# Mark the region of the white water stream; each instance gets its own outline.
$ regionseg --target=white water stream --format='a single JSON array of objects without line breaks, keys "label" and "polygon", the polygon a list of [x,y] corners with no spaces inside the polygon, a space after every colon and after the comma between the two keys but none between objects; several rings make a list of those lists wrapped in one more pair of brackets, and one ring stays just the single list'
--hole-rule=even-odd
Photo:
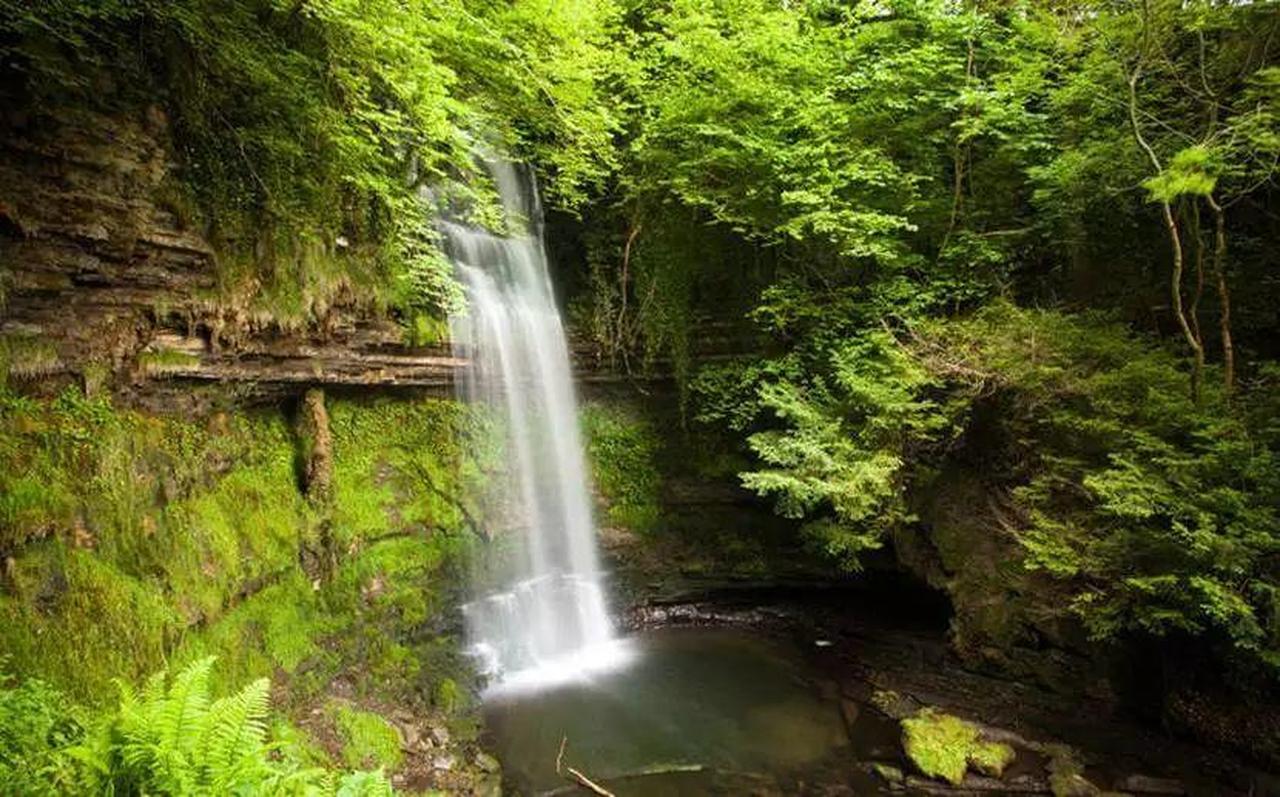
[{"label": "white water stream", "polygon": [[479,228],[447,222],[442,225],[449,253],[468,292],[468,311],[449,320],[456,353],[472,361],[462,387],[471,401],[486,401],[505,412],[511,477],[509,502],[523,532],[506,567],[506,589],[478,596],[463,607],[471,648],[491,678],[490,692],[535,689],[576,680],[619,666],[628,654],[615,636],[601,580],[587,477],[565,334],[553,294],[542,235],[541,211],[535,184],[510,164],[495,164],[493,171],[511,234],[502,237]]}]

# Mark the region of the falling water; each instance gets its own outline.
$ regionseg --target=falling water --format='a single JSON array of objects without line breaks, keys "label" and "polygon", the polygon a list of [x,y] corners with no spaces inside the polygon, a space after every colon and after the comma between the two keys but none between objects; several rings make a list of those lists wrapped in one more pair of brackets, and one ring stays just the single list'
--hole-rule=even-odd
[{"label": "falling water", "polygon": [[570,681],[619,665],[626,653],[615,639],[602,585],[565,333],[553,296],[543,243],[541,210],[534,182],[508,164],[494,164],[493,171],[510,233],[503,237],[475,227],[448,222],[442,225],[449,253],[468,292],[468,311],[450,319],[454,347],[472,362],[463,386],[470,400],[490,402],[505,413],[508,431],[508,459],[513,478],[507,498],[523,532],[506,572],[506,589],[477,597],[463,607],[471,647],[492,679],[491,690],[526,689]]}]

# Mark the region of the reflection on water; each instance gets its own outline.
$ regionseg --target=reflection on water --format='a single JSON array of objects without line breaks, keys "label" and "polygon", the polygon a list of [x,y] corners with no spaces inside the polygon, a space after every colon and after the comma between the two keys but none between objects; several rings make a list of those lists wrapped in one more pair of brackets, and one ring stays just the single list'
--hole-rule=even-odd
[{"label": "reflection on water", "polygon": [[568,740],[565,761],[621,795],[772,793],[802,772],[839,760],[849,772],[855,768],[837,703],[827,698],[796,652],[783,644],[735,631],[670,629],[643,634],[631,640],[638,657],[629,667],[594,680],[536,694],[490,699],[485,715],[493,746],[503,762],[508,783],[521,793],[536,793],[564,786],[567,782],[555,773],[555,761],[562,737]]}]

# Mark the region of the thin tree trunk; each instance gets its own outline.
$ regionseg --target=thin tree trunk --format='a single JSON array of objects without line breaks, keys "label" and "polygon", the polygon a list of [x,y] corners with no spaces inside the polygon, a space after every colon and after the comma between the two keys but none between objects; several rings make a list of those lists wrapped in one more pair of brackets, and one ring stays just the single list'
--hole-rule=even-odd
[{"label": "thin tree trunk", "polygon": [[1191,209],[1191,234],[1195,247],[1194,261],[1195,273],[1195,287],[1193,295],[1188,311],[1188,319],[1194,335],[1203,349],[1204,341],[1199,319],[1199,306],[1204,293],[1205,275],[1204,270],[1205,250],[1199,205],[1193,200],[1190,205]]},{"label": "thin tree trunk", "polygon": [[1226,277],[1225,263],[1227,251],[1227,240],[1225,228],[1225,211],[1223,206],[1210,194],[1206,199],[1214,213],[1215,221],[1215,243],[1213,259],[1213,266],[1220,305],[1220,332],[1224,366],[1224,386],[1228,396],[1235,391],[1235,362],[1233,340],[1231,329],[1231,305],[1229,288]]},{"label": "thin tree trunk", "polygon": [[[967,174],[966,163],[967,148],[958,135],[953,150],[953,200],[948,227],[939,248],[939,257],[945,251],[961,219],[964,208],[964,185]],[[966,85],[970,85],[975,75],[975,50],[972,38],[967,41],[967,54],[965,71]],[[967,110],[962,107],[961,114],[962,119],[967,116]]]},{"label": "thin tree trunk", "polygon": [[[1204,366],[1204,350],[1191,328],[1185,312],[1181,285],[1184,266],[1184,255],[1178,225],[1169,202],[1161,201],[1161,212],[1169,238],[1172,252],[1172,268],[1169,285],[1172,306],[1179,327],[1193,352],[1193,370],[1191,378],[1191,393],[1194,401],[1199,404],[1201,397],[1201,385]],[[1157,174],[1163,171],[1159,158],[1142,133],[1137,111],[1137,82],[1141,73],[1140,68],[1135,68],[1129,76],[1129,114],[1132,130],[1136,141],[1149,158]]]}]

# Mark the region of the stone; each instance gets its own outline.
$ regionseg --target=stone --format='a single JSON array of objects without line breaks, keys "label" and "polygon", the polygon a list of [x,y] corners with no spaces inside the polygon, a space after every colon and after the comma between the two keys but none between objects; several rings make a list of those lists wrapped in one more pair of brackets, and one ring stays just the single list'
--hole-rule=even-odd
[{"label": "stone", "polygon": [[494,757],[486,753],[481,752],[476,755],[475,764],[482,771],[491,774],[499,772],[501,768],[500,762]]},{"label": "stone", "polygon": [[440,771],[452,771],[456,764],[456,759],[452,754],[444,753],[435,757],[432,762],[432,769]]},{"label": "stone", "polygon": [[448,745],[450,741],[450,736],[448,730],[443,726],[437,725],[431,727],[429,734],[433,742],[438,746],[444,747]]},{"label": "stone", "polygon": [[896,692],[888,690],[878,690],[871,696],[871,703],[877,708],[892,719],[903,720],[914,715],[922,708],[921,704],[909,695],[901,695]]},{"label": "stone", "polygon": [[1188,794],[1186,788],[1182,782],[1172,779],[1154,777],[1138,774],[1133,774],[1120,779],[1115,784],[1115,790],[1140,794],[1178,796]]},{"label": "stone", "polygon": [[874,762],[870,765],[873,772],[891,785],[902,785],[905,781],[905,774],[899,767],[883,762]]},{"label": "stone", "polygon": [[421,741],[421,734],[419,729],[414,725],[403,725],[401,729],[402,743],[402,749],[408,752],[412,752],[418,749]]}]

